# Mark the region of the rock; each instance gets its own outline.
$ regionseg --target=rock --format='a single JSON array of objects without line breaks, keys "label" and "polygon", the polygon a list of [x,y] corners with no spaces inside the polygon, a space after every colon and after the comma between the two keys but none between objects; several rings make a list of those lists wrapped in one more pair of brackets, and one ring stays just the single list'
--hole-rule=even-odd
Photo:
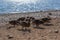
[{"label": "rock", "polygon": [[28,40],[32,39],[30,38],[29,36]]},{"label": "rock", "polygon": [[18,31],[22,31],[22,29],[17,29]]},{"label": "rock", "polygon": [[8,39],[12,39],[14,37],[11,35],[7,35]]},{"label": "rock", "polygon": [[49,15],[52,15],[52,13],[49,13]]},{"label": "rock", "polygon": [[59,30],[56,30],[53,32],[58,33],[59,33]]}]

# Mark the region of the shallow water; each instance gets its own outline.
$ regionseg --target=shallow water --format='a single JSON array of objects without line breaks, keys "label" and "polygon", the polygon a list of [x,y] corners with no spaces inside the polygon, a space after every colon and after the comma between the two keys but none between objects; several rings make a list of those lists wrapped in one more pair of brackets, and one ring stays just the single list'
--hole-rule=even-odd
[{"label": "shallow water", "polygon": [[20,2],[16,1],[18,2],[14,1],[2,0],[0,0],[0,13],[15,12],[19,12],[32,11],[45,10],[60,10],[60,0],[39,0],[31,2],[26,3],[28,2],[26,1],[22,2],[24,1]]}]

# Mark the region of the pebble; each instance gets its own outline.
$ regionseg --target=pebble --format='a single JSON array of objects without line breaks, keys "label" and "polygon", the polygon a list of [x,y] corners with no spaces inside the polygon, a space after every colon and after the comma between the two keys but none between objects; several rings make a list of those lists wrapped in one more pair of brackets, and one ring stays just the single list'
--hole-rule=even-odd
[{"label": "pebble", "polygon": [[12,39],[14,37],[11,35],[7,35],[8,39]]},{"label": "pebble", "polygon": [[59,30],[56,30],[53,32],[58,33],[59,33]]},{"label": "pebble", "polygon": [[52,13],[49,13],[49,15],[52,15]]}]

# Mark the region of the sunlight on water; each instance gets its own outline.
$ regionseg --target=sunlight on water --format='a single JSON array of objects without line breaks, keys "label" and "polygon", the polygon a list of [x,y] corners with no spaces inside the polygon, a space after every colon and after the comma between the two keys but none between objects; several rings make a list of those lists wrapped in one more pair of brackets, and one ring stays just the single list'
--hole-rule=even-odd
[{"label": "sunlight on water", "polygon": [[5,12],[3,13],[8,12],[25,12],[28,11],[26,12],[30,11],[34,11],[47,10],[60,10],[60,0],[0,0],[0,13],[1,13]]},{"label": "sunlight on water", "polygon": [[14,2],[25,3],[35,3],[39,0],[6,0],[4,1],[10,2]]},{"label": "sunlight on water", "polygon": [[10,0],[8,1],[17,2],[28,3],[34,3],[38,0]]}]

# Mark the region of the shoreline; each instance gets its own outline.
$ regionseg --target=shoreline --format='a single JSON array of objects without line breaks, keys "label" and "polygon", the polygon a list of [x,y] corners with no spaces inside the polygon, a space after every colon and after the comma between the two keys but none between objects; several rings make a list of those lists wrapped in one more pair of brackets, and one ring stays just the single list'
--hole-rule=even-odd
[{"label": "shoreline", "polygon": [[[14,12],[8,13],[0,14],[0,16],[11,15],[16,15],[25,14],[29,16],[29,14],[43,14],[41,15],[45,14],[49,14],[50,13],[54,15],[54,16],[60,16],[60,10],[49,10],[47,11],[41,11],[29,12]],[[56,15],[56,14],[57,14],[58,15]]]},{"label": "shoreline", "polygon": [[3,14],[18,14],[21,13],[19,14],[24,13],[34,13],[45,12],[53,12],[60,11],[60,10],[44,10],[46,11],[42,10],[37,10],[39,11],[30,11],[26,12],[28,11],[24,12],[7,12],[5,13],[1,12],[0,15]]},{"label": "shoreline", "polygon": [[[32,12],[20,13],[12,13],[4,14],[0,14],[0,24],[2,22],[6,22],[10,20],[14,20],[19,18],[23,16],[24,17],[28,16],[32,16],[38,19],[39,18],[50,16],[52,18],[60,18],[60,10],[52,10],[54,11],[50,10],[52,11],[40,11]],[[52,15],[49,15],[50,12]]]}]

